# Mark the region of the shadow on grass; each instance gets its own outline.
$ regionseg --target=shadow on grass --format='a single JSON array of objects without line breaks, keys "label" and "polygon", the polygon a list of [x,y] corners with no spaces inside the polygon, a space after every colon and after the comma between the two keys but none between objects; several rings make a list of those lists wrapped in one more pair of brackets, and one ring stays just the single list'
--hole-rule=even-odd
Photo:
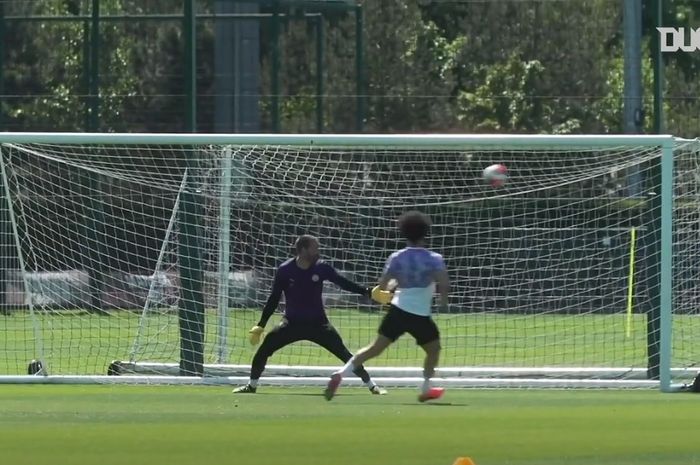
[{"label": "shadow on grass", "polygon": [[[317,393],[309,392],[287,392],[283,393],[277,392],[259,392],[253,395],[258,395],[278,396],[276,397],[285,396],[300,396],[319,397],[323,397],[323,392],[321,391]],[[240,394],[243,396],[248,396],[251,394]]]},{"label": "shadow on grass", "polygon": [[417,401],[415,402],[406,402],[396,405],[411,406],[425,406],[446,407],[468,407],[471,405],[467,403],[440,402],[429,402],[421,403]]},{"label": "shadow on grass", "polygon": [[[353,403],[360,405],[379,405],[381,400],[388,401],[384,405],[410,406],[425,407],[423,406],[446,407],[471,407],[470,403],[448,402],[428,402],[422,403],[417,401],[407,402],[391,402],[396,398],[392,398],[391,394],[385,395],[375,395],[365,392],[344,392],[337,395],[335,399],[342,398],[353,398]],[[271,392],[259,391],[255,394],[233,394],[237,397],[258,396],[272,396],[276,397],[287,396],[316,397],[323,401],[326,404],[334,403],[325,400],[323,391],[315,392],[286,392],[282,393],[273,391]]]}]

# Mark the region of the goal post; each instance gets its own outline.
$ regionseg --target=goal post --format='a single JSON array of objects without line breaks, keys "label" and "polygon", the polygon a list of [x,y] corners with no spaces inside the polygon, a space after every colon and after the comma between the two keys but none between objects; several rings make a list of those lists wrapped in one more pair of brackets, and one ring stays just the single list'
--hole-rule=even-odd
[{"label": "goal post", "polygon": [[180,283],[180,302],[178,306],[180,338],[180,353],[179,374],[183,376],[204,376],[204,351],[205,311],[203,273],[203,253],[199,238],[204,217],[204,200],[199,187],[200,158],[198,150],[195,146],[191,150],[186,149],[181,152],[188,175],[185,188],[182,193],[179,214],[179,223],[180,227],[178,255],[179,264],[178,271]]},{"label": "goal post", "polygon": [[669,143],[663,145],[660,166],[661,181],[660,186],[660,201],[661,205],[660,218],[660,261],[659,304],[658,315],[653,311],[649,313],[652,319],[658,316],[660,334],[658,338],[659,354],[659,377],[661,390],[667,392],[671,390],[671,364],[672,342],[672,315],[673,311],[672,304],[673,248],[673,169],[674,165],[673,146]]},{"label": "goal post", "polygon": [[219,278],[218,283],[219,287],[217,307],[219,320],[217,335],[217,363],[225,363],[227,354],[228,315],[229,309],[229,287],[228,276],[230,268],[230,242],[231,196],[232,170],[232,159],[233,153],[230,145],[223,148],[223,156],[221,172],[221,188],[219,221],[220,219],[219,236],[219,253],[218,262]]},{"label": "goal post", "polygon": [[[449,313],[436,315],[444,347],[438,376],[449,386],[657,387],[667,392],[693,374],[700,361],[697,274],[698,184],[698,143],[669,136],[443,135],[261,135],[2,133],[0,141],[5,196],[17,258],[17,270],[6,270],[5,298],[15,300],[0,317],[0,382],[22,382],[30,361],[42,359],[41,382],[191,382],[202,374],[206,383],[245,381],[253,351],[245,338],[267,296],[275,266],[290,256],[295,235],[309,233],[319,236],[324,257],[345,274],[364,284],[375,282],[389,253],[402,245],[395,229],[395,217],[406,209],[423,209],[435,220],[429,246],[444,255],[454,284]],[[262,384],[322,384],[337,360],[316,346],[302,342],[274,354]],[[369,302],[327,286],[325,296],[330,318],[353,351],[372,340],[383,313]],[[422,353],[405,337],[367,368],[375,377],[389,385],[412,385],[421,375]],[[98,229],[105,250],[85,250],[81,211],[98,201],[101,206]],[[505,186],[494,189],[480,178],[481,170],[494,162],[507,165],[510,177]],[[639,172],[645,182],[643,197],[630,197],[625,173]],[[86,303],[98,292],[105,315],[89,312]],[[90,277],[96,271],[103,277],[102,289],[92,289]],[[100,176],[101,183],[81,182],[90,175]],[[86,270],[84,264],[97,262],[103,270]]]}]

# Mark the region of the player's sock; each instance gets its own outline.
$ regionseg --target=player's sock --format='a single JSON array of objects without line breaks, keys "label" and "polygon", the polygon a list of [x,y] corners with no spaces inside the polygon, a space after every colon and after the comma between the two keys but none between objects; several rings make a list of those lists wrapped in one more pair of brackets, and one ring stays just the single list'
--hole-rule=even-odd
[{"label": "player's sock", "polygon": [[370,389],[371,389],[378,385],[371,379],[369,381],[365,383],[365,386],[369,388]]},{"label": "player's sock", "polygon": [[258,383],[258,379],[250,379],[248,383],[251,387],[256,388],[257,388]]},{"label": "player's sock", "polygon": [[430,378],[425,378],[421,388],[421,392],[423,393],[427,393],[430,389]]},{"label": "player's sock", "polygon": [[335,372],[334,374],[339,374],[343,377],[346,377],[353,373],[354,369],[355,371],[355,366],[353,365],[354,357],[352,357],[341,369],[341,370]]}]

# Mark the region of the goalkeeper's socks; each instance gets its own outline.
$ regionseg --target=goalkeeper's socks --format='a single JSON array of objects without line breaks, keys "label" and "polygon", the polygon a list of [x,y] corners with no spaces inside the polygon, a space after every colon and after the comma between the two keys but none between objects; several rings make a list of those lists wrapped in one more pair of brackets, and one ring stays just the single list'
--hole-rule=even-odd
[{"label": "goalkeeper's socks", "polygon": [[421,393],[425,394],[426,393],[430,390],[431,387],[429,378],[425,378],[423,384],[421,388]]},{"label": "goalkeeper's socks", "polygon": [[372,389],[378,385],[371,379],[369,381],[365,383],[365,386],[371,390]]},{"label": "goalkeeper's socks", "polygon": [[353,365],[354,357],[352,357],[343,367],[341,370],[335,372],[334,374],[339,374],[343,377],[345,377],[349,376],[354,372],[355,368],[354,363]]},{"label": "goalkeeper's socks", "polygon": [[258,379],[250,379],[248,384],[253,388],[257,388],[258,383]]}]

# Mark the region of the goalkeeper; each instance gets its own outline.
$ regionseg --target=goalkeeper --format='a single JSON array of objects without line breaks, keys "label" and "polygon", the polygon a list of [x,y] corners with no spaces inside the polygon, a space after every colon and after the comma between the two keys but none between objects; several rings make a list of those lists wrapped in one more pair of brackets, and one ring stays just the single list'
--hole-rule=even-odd
[{"label": "goalkeeper", "polygon": [[[331,281],[344,290],[369,297],[381,304],[388,304],[393,296],[390,292],[374,288],[364,288],[338,274],[333,267],[319,260],[319,242],[314,236],[304,235],[296,239],[295,246],[297,256],[282,263],[276,271],[271,293],[264,307],[258,324],[249,331],[250,344],[256,345],[260,342],[266,325],[279,303],[282,293],[285,295],[286,307],[282,321],[268,333],[253,358],[249,383],[233,390],[234,393],[256,393],[259,379],[265,368],[268,358],[281,348],[301,340],[308,340],[323,347],[345,363],[352,358],[352,354],[345,345],[340,335],[330,323],[323,306],[322,294],[324,281]],[[352,372],[361,378],[372,394],[386,394],[385,390],[376,385],[362,365],[358,365]]]}]

